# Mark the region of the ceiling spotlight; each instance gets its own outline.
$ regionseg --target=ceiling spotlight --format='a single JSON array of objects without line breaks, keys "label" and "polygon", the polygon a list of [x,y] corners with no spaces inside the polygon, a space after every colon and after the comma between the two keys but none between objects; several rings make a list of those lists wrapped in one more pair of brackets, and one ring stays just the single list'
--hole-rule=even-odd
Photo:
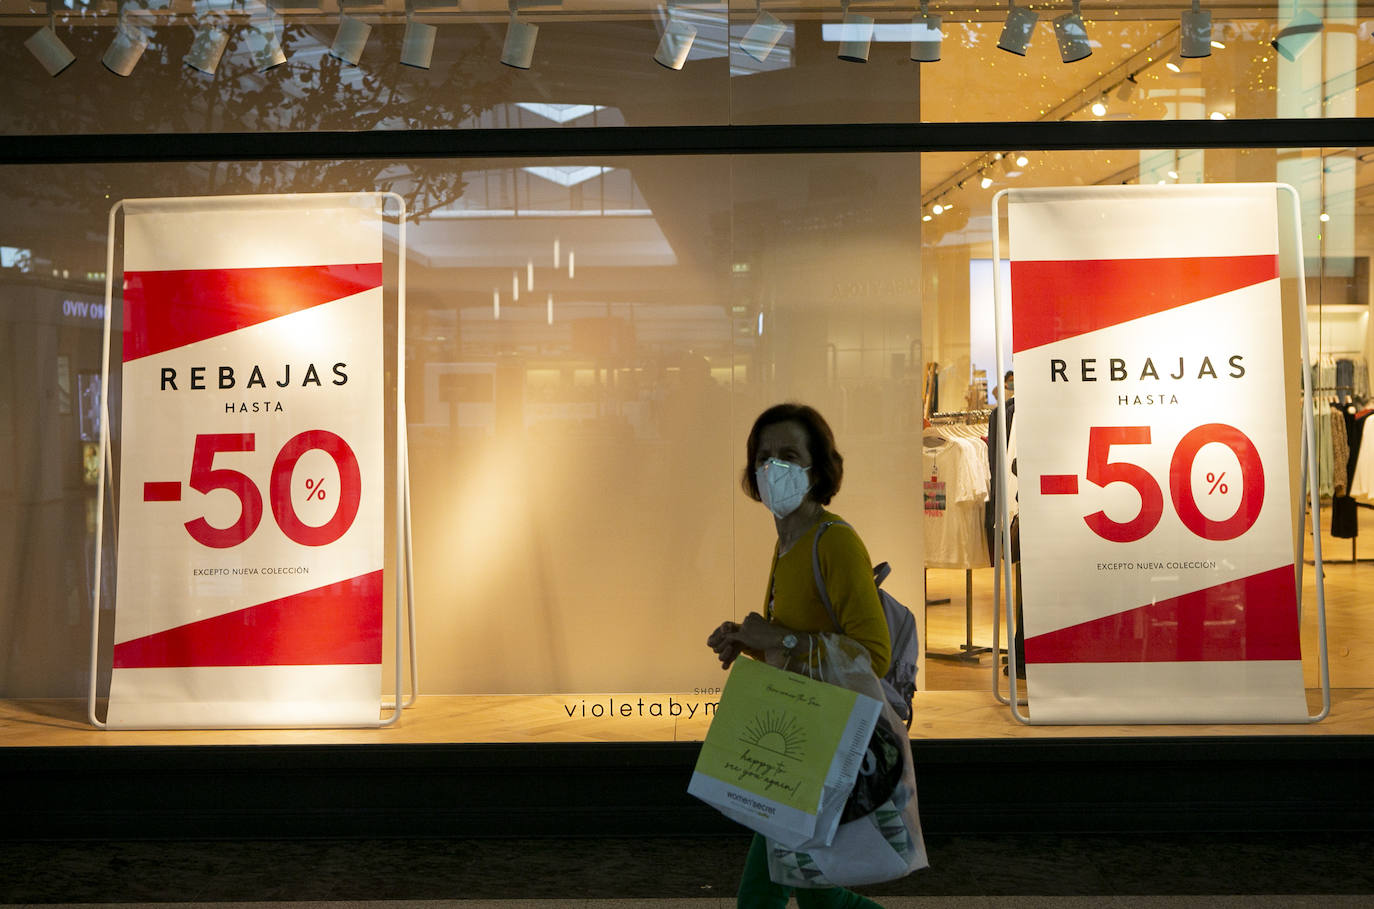
[{"label": "ceiling spotlight", "polygon": [[1039,15],[1028,8],[1015,6],[1015,0],[1009,0],[1009,10],[997,46],[1001,49],[1024,57]]},{"label": "ceiling spotlight", "polygon": [[1179,175],[1177,171],[1171,170],[1167,172],[1168,177],[1175,180],[1179,179]]},{"label": "ceiling spotlight", "polygon": [[1062,62],[1067,64],[1083,59],[1091,55],[1092,51],[1081,14],[1079,0],[1073,0],[1072,11],[1054,19],[1053,24],[1057,39]]},{"label": "ceiling spotlight", "polygon": [[51,76],[56,76],[75,61],[75,57],[55,33],[51,25],[43,27],[24,41],[25,46]]},{"label": "ceiling spotlight", "polygon": [[931,210],[933,214],[937,216],[943,213],[945,209],[940,203],[937,203],[932,206]]},{"label": "ceiling spotlight", "polygon": [[841,46],[837,55],[840,60],[862,63],[868,62],[874,29],[874,21],[873,17],[848,11],[848,2],[842,4],[843,15],[841,29]]},{"label": "ceiling spotlight", "polygon": [[698,34],[698,28],[675,15],[675,7],[670,0],[667,9],[667,20],[664,31],[653,57],[656,62],[669,69],[679,71],[684,67],[693,44]]},{"label": "ceiling spotlight", "polygon": [[183,62],[192,68],[212,76],[216,71],[230,37],[226,31],[212,24],[205,24],[197,30],[191,48],[183,58]]},{"label": "ceiling spotlight", "polygon": [[1095,101],[1091,106],[1091,111],[1095,117],[1104,117],[1107,113],[1107,107],[1104,96]]},{"label": "ceiling spotlight", "polygon": [[514,68],[523,69],[530,69],[539,26],[519,19],[514,5],[512,5],[505,39],[499,62]]},{"label": "ceiling spotlight", "polygon": [[759,62],[764,62],[786,31],[787,26],[775,16],[762,8],[760,3],[757,8],[756,16],[740,43],[740,49]]},{"label": "ceiling spotlight", "polygon": [[1180,64],[1177,59],[1171,58],[1165,63],[1165,67],[1173,73],[1181,73],[1182,69]]},{"label": "ceiling spotlight", "polygon": [[1117,89],[1116,96],[1117,100],[1124,102],[1128,101],[1132,95],[1137,84],[1134,74],[1126,78]]},{"label": "ceiling spotlight", "polygon": [[912,19],[912,37],[910,59],[915,62],[936,62],[940,60],[942,40],[942,20],[940,16],[930,15],[927,0],[920,0],[920,14]]},{"label": "ceiling spotlight", "polygon": [[428,70],[431,65],[434,45],[437,32],[437,28],[431,24],[415,22],[408,10],[400,60],[403,65]]},{"label": "ceiling spotlight", "polygon": [[245,37],[255,69],[261,73],[285,63],[286,58],[281,42],[277,19],[269,11],[267,15],[251,21],[245,33]]},{"label": "ceiling spotlight", "polygon": [[1225,43],[1215,40],[1210,40],[1210,46],[1215,49],[1225,49],[1226,47]]},{"label": "ceiling spotlight", "polygon": [[984,175],[980,181],[980,187],[983,189],[987,189],[991,187],[994,181],[988,176]]},{"label": "ceiling spotlight", "polygon": [[1280,29],[1272,43],[1273,47],[1289,61],[1293,61],[1312,41],[1322,29],[1322,19],[1305,8],[1298,11],[1288,25]]},{"label": "ceiling spotlight", "polygon": [[1223,112],[1219,111],[1214,111],[1209,115],[1209,119],[1214,120],[1226,120],[1227,118]]},{"label": "ceiling spotlight", "polygon": [[350,65],[357,65],[361,57],[372,27],[367,23],[341,12],[337,31],[332,45],[329,51],[330,55]]},{"label": "ceiling spotlight", "polygon": [[1330,221],[1330,215],[1326,212],[1322,212],[1319,216],[1319,221],[1325,223]]},{"label": "ceiling spotlight", "polygon": [[1200,8],[1200,0],[1192,0],[1192,8],[1182,11],[1180,19],[1180,56],[1184,58],[1200,58],[1210,56],[1212,47],[1211,42],[1212,23],[1210,11],[1205,11]]},{"label": "ceiling spotlight", "polygon": [[121,8],[117,23],[115,36],[102,58],[102,63],[112,72],[123,77],[130,76],[148,45],[148,38],[142,30],[126,22],[123,6]]},{"label": "ceiling spotlight", "polygon": [[1027,166],[1029,159],[1024,153],[1017,155],[1014,161],[1015,165],[1020,168],[1023,168]]},{"label": "ceiling spotlight", "polygon": [[932,215],[928,214],[924,214],[922,218],[922,222],[928,222],[932,220]]}]

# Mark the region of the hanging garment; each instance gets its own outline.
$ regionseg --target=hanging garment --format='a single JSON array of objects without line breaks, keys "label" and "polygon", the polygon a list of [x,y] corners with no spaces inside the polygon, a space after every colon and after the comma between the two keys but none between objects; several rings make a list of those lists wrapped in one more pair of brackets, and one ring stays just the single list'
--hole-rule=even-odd
[{"label": "hanging garment", "polygon": [[[1345,495],[1347,490],[1346,481],[1349,458],[1349,450],[1346,433],[1343,409],[1332,407],[1329,411],[1328,429],[1331,454],[1331,463],[1325,470],[1330,476],[1325,493],[1335,495]],[[1319,444],[1322,435],[1318,433]]]},{"label": "hanging garment", "polygon": [[[1349,451],[1348,468],[1346,475],[1346,491],[1350,490],[1356,464],[1360,456],[1364,422],[1371,411],[1356,412],[1354,405],[1347,405],[1342,411]],[[1335,538],[1352,539],[1358,537],[1358,513],[1355,500],[1349,495],[1333,496],[1331,533]]]},{"label": "hanging garment", "polygon": [[990,565],[983,526],[983,506],[988,494],[986,458],[975,445],[986,449],[982,442],[967,438],[951,439],[927,435],[923,441],[923,481],[925,562],[928,567],[947,568],[976,568]]},{"label": "hanging garment", "polygon": [[1350,484],[1347,491],[1349,496],[1355,499],[1369,501],[1374,499],[1374,444],[1366,446],[1362,445],[1351,474]]}]

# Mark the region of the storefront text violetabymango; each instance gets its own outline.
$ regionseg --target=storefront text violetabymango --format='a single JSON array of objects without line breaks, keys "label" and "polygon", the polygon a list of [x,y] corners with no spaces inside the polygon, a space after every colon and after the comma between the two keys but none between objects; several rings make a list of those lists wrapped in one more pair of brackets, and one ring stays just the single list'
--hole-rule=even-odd
[{"label": "storefront text violetabymango", "polygon": [[718,701],[684,700],[672,697],[646,700],[642,697],[631,699],[608,697],[603,699],[590,700],[582,699],[564,704],[563,708],[568,718],[645,717],[682,717],[688,719],[713,716],[718,705]]}]

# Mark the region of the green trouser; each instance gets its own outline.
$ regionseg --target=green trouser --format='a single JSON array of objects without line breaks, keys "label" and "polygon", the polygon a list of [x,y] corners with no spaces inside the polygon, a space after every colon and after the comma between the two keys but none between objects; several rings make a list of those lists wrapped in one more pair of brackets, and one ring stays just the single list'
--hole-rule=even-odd
[{"label": "green trouser", "polygon": [[766,842],[762,835],[755,834],[745,864],[737,896],[737,909],[782,909],[787,906],[790,897],[795,893],[800,909],[883,909],[876,903],[844,888],[811,889],[803,888],[794,889],[771,882],[768,872]]}]

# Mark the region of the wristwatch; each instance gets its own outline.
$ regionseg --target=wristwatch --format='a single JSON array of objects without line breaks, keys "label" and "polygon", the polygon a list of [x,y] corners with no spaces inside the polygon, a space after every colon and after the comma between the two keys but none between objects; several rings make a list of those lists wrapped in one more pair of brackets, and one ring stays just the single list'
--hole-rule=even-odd
[{"label": "wristwatch", "polygon": [[796,634],[789,632],[783,637],[781,642],[783,650],[790,655],[793,650],[797,647],[798,641]]}]

